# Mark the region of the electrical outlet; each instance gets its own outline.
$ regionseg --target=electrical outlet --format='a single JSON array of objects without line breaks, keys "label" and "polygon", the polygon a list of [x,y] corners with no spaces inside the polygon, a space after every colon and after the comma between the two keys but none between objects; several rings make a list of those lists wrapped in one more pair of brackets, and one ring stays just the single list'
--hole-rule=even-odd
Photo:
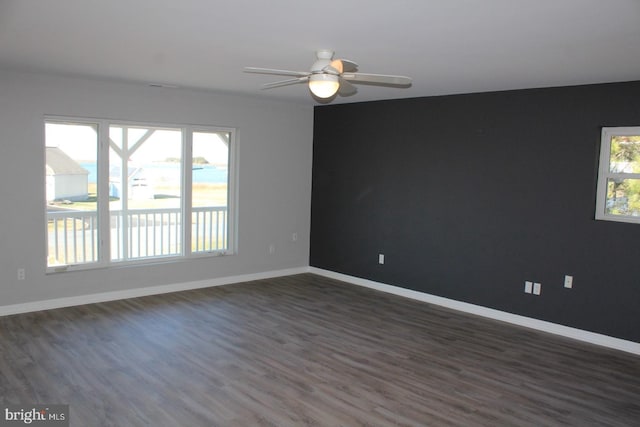
[{"label": "electrical outlet", "polygon": [[525,285],[524,292],[528,294],[530,294],[532,293],[533,283],[530,281],[525,281]]},{"label": "electrical outlet", "polygon": [[270,244],[268,247],[268,253],[270,254],[274,254],[275,252],[275,246],[274,244]]},{"label": "electrical outlet", "polygon": [[24,268],[19,268],[17,271],[17,279],[20,280],[25,280],[26,276],[26,272]]},{"label": "electrical outlet", "polygon": [[295,242],[298,240],[298,235],[295,231],[293,234],[292,232],[291,239],[294,243]]},{"label": "electrical outlet", "polygon": [[565,275],[564,280],[564,287],[567,288],[572,288],[573,282],[573,276],[569,275]]},{"label": "electrical outlet", "polygon": [[533,286],[533,294],[536,295],[540,295],[541,293],[541,283],[534,283]]},{"label": "electrical outlet", "polygon": [[378,261],[380,265],[381,263],[381,265],[385,263],[385,255],[383,254],[379,254],[379,258]]}]

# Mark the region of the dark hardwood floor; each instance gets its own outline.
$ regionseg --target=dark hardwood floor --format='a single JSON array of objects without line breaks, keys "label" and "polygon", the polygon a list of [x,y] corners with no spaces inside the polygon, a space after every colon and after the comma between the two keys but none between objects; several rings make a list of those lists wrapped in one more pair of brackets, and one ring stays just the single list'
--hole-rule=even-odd
[{"label": "dark hardwood floor", "polygon": [[640,357],[536,332],[308,274],[276,279],[4,317],[0,319],[0,403],[5,404],[55,403],[70,404],[71,426],[445,426],[640,426]]}]

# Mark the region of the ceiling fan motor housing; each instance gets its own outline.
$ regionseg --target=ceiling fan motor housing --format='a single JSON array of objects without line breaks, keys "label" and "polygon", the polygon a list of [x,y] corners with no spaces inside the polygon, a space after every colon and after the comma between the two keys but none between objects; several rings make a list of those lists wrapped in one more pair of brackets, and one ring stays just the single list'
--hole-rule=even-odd
[{"label": "ceiling fan motor housing", "polygon": [[334,53],[333,51],[324,49],[322,50],[318,50],[316,53],[317,60],[313,63],[310,70],[312,74],[317,74],[321,73],[328,74],[333,74],[327,68],[331,63]]}]

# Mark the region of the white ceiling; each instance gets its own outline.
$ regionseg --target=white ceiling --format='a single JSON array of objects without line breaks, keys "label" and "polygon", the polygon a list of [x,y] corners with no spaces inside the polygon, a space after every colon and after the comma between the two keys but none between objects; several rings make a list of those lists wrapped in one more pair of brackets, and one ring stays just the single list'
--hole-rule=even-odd
[{"label": "white ceiling", "polygon": [[311,104],[315,103],[304,84],[260,91],[261,84],[277,80],[281,77],[243,73],[244,66],[308,70],[314,60],[314,51],[320,48],[334,49],[337,57],[356,61],[364,73],[398,74],[412,77],[415,83],[408,89],[388,88],[360,85],[357,95],[335,99],[334,103],[577,84],[640,80],[640,0],[315,0],[228,0],[0,0],[0,67],[60,73],[255,95]]}]

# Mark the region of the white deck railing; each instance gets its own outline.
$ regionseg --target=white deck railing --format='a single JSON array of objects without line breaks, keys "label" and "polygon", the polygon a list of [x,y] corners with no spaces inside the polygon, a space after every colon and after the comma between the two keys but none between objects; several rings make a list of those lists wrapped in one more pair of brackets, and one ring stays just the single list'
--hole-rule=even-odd
[{"label": "white deck railing", "polygon": [[[111,261],[178,255],[183,254],[182,212],[180,208],[160,209],[129,210],[125,216],[122,211],[110,211]],[[48,266],[63,265],[84,264],[98,261],[98,224],[97,213],[93,211],[83,211],[66,210],[47,212],[48,228]],[[191,253],[223,251],[227,249],[227,230],[228,220],[226,207],[200,207],[192,209],[191,234]]]},{"label": "white deck railing", "polygon": [[97,261],[98,247],[97,229],[98,229],[97,213],[89,211],[64,211],[47,212],[48,230],[48,265],[62,265],[88,263]]}]

